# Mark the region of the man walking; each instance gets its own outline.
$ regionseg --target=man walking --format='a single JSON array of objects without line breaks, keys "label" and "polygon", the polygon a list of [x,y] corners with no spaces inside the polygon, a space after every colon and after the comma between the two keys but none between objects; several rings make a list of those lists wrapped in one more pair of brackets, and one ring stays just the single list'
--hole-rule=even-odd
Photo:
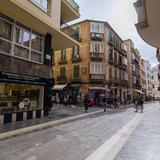
[{"label": "man walking", "polygon": [[141,111],[142,114],[144,110],[144,101],[142,95],[139,97],[139,104]]},{"label": "man walking", "polygon": [[85,113],[89,112],[88,111],[89,103],[89,97],[88,93],[87,93],[84,98],[84,99],[83,103],[84,101]]}]

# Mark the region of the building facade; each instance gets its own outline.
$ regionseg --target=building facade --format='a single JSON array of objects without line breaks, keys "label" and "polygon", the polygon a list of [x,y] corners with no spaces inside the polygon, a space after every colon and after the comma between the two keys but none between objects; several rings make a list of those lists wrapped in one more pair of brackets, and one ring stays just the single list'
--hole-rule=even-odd
[{"label": "building facade", "polygon": [[141,59],[140,67],[141,73],[141,81],[143,96],[144,94],[144,99],[146,99],[147,95],[147,82],[146,78],[145,65],[145,60],[143,59]]},{"label": "building facade", "polygon": [[145,62],[145,66],[146,78],[147,92],[147,96],[148,98],[152,97],[152,70],[151,65],[149,61],[143,61]]},{"label": "building facade", "polygon": [[2,0],[0,7],[0,124],[6,123],[47,116],[52,104],[51,100],[52,94],[51,90],[54,83],[54,80],[52,76],[52,51],[78,45],[80,44],[76,41],[76,37],[70,37],[70,31],[68,35],[62,31],[61,27],[62,23],[79,18],[79,9],[77,4],[73,1],[73,2],[66,0],[59,1],[59,0],[20,0]]},{"label": "building facade", "polygon": [[140,94],[138,93],[142,93],[141,78],[141,68],[140,70],[141,59],[140,52],[136,49],[134,47],[134,42],[132,40],[128,39],[127,41],[126,39],[124,43],[127,45],[127,51],[128,67],[129,83],[129,87],[128,94],[130,97],[131,101],[132,101]]},{"label": "building facade", "polygon": [[152,87],[152,91],[153,97],[157,97],[155,98],[160,97],[160,81],[159,68],[160,68],[158,64],[157,66],[153,67],[152,70],[152,84],[153,82]]},{"label": "building facade", "polygon": [[57,85],[61,85],[62,88],[68,85],[68,89],[73,93],[69,93],[76,98],[80,92],[83,96],[89,91],[94,98],[98,97],[101,92],[105,90],[111,91],[120,98],[121,103],[127,96],[128,83],[127,62],[127,57],[126,48],[123,41],[107,22],[90,20],[86,20],[73,25],[71,26],[79,32],[81,43],[80,47],[75,47],[60,51],[55,53],[55,64],[53,67],[53,76],[57,77],[56,82]]}]

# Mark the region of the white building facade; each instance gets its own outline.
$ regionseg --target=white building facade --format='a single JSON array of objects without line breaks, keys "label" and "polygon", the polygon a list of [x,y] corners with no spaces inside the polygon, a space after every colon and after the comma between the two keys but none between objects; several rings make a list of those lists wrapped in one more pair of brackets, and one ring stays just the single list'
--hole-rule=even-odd
[{"label": "white building facade", "polygon": [[152,70],[151,65],[149,61],[145,61],[145,66],[146,80],[146,87],[147,85],[146,89],[147,87],[147,93],[146,91],[147,95],[148,96],[152,96]]},{"label": "white building facade", "polygon": [[152,88],[153,96],[156,97],[160,97],[160,80],[159,69],[159,65],[158,65],[152,68],[152,83],[153,81]]}]

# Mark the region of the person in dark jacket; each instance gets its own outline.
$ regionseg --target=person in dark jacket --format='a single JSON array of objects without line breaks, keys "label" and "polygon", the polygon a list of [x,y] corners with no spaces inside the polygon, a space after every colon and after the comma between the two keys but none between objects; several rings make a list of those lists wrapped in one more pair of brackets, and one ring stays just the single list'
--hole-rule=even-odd
[{"label": "person in dark jacket", "polygon": [[88,112],[89,102],[89,95],[87,93],[84,97],[84,101],[82,102],[84,102],[85,112],[86,114]]},{"label": "person in dark jacket", "polygon": [[142,95],[139,97],[139,104],[141,111],[141,113],[143,113],[144,107],[144,101]]}]

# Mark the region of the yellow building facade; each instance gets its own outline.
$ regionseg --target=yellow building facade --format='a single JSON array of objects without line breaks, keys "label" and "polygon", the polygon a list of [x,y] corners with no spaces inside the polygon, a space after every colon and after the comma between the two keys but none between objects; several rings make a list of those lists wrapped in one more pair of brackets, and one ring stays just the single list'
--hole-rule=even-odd
[{"label": "yellow building facade", "polygon": [[83,96],[89,91],[94,97],[98,96],[103,91],[112,91],[114,95],[118,96],[120,101],[123,102],[125,98],[127,98],[128,83],[127,62],[127,47],[123,41],[107,22],[99,21],[86,20],[81,22],[80,22],[71,26],[79,33],[79,37],[81,41],[80,47],[69,48],[65,50],[62,50],[54,53],[54,57],[53,74],[56,78],[56,85],[64,85],[68,86],[68,90],[70,90],[70,92],[74,92],[74,89],[76,89],[75,93],[70,93],[77,96],[80,92]]}]

